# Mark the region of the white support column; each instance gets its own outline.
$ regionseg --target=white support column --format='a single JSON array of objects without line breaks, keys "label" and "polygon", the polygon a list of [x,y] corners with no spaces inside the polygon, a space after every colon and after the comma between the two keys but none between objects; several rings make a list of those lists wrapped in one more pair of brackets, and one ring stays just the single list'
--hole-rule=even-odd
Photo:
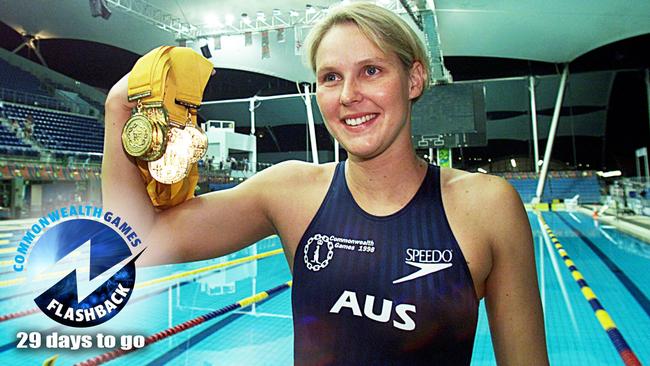
[{"label": "white support column", "polygon": [[534,203],[540,202],[544,189],[545,181],[548,170],[552,150],[560,114],[569,69],[568,64],[566,64],[562,73],[554,110],[548,137],[541,171],[539,175],[539,179],[536,192],[536,197],[533,199]]},{"label": "white support column", "polygon": [[315,127],[312,109],[310,90],[310,85],[305,83],[304,88],[304,94],[305,98],[304,100],[306,105],[308,122],[308,127],[311,146],[312,156],[312,160],[314,164],[319,164],[317,144],[315,131]]},{"label": "white support column", "polygon": [[534,162],[535,172],[539,174],[539,167],[538,163],[539,159],[538,133],[537,122],[536,101],[535,86],[535,81],[533,76],[529,76],[529,81],[530,107],[531,112],[532,132],[533,136],[534,154]]},{"label": "white support column", "polygon": [[251,170],[256,173],[257,170],[257,139],[255,133],[256,132],[255,127],[255,113],[256,105],[255,105],[257,101],[256,96],[250,99],[249,103],[250,121],[251,125],[250,134],[254,139],[254,153],[250,154],[250,158]]},{"label": "white support column", "polygon": [[255,108],[256,98],[254,97],[249,100],[249,105],[250,119],[251,127],[250,134],[253,135],[255,134]]},{"label": "white support column", "polygon": [[645,178],[645,181],[650,181],[650,169],[648,159],[648,151],[647,147],[643,147],[635,150],[636,176]]},{"label": "white support column", "polygon": [[335,138],[334,141],[334,158],[336,163],[338,163],[340,160],[339,151],[340,147],[338,142]]}]

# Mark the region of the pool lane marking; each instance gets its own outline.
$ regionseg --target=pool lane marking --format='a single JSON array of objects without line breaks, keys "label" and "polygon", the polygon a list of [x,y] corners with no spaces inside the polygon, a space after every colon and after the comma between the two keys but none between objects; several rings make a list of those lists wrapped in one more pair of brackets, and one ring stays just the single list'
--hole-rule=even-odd
[{"label": "pool lane marking", "polygon": [[210,271],[247,262],[258,259],[262,259],[271,256],[279,254],[283,252],[282,248],[254,255],[233,260],[204,267],[172,275],[166,276],[136,284],[135,289],[151,286],[159,283],[181,278],[208,271]]},{"label": "pool lane marking", "polygon": [[603,228],[598,227],[598,230],[602,233],[604,237],[606,237],[609,241],[618,246],[620,244],[615,240],[606,232],[602,229]]},{"label": "pool lane marking", "polygon": [[[172,275],[166,276],[136,284],[135,288],[138,289],[149,287],[160,283],[198,274],[205,272],[223,268],[233,266],[255,260],[264,258],[282,253],[284,249],[280,248],[280,249],[273,250],[258,254],[212,265],[192,270],[187,271]],[[39,308],[34,308],[17,312],[1,315],[0,316],[0,322],[6,321],[40,312]]]},{"label": "pool lane marking", "polygon": [[[272,251],[268,251],[263,253],[234,260],[204,267],[172,275],[166,276],[136,284],[136,288],[151,286],[155,284],[196,274],[242,263],[257,259],[261,259],[269,256],[281,253],[284,249],[277,249]],[[13,286],[21,284],[27,280],[27,276],[22,276],[16,278],[0,281],[0,288]],[[50,273],[43,275],[36,276],[35,279],[46,279],[60,276],[67,273],[60,272],[55,273]],[[87,272],[87,267],[85,269]]]},{"label": "pool lane marking", "polygon": [[[553,243],[558,253],[571,273],[572,276],[580,288],[581,292],[592,308],[597,319],[601,326],[606,332],[610,340],[626,366],[642,366],[636,355],[631,349],[609,314],[604,308],[593,291],[589,286],[582,274],[575,265],[562,245],[548,225],[546,223],[540,213],[538,213],[540,219],[549,237]],[[565,223],[571,227],[565,219],[558,215]]]},{"label": "pool lane marking", "polygon": [[573,328],[576,334],[580,335],[580,330],[577,324],[573,308],[572,303],[569,299],[568,292],[562,275],[561,270],[554,253],[550,239],[545,231],[544,224],[540,217],[541,216],[537,216],[538,222],[549,258],[553,267],[554,273],[562,294],[564,302],[570,317]]},{"label": "pool lane marking", "polygon": [[[174,347],[167,350],[163,350],[161,355],[150,361],[142,361],[147,363],[143,366],[161,366],[170,365],[172,360],[182,355],[186,351],[190,350],[194,346],[230,324],[245,316],[244,313],[238,312],[233,312],[214,323],[192,336],[188,339],[179,343],[179,344]],[[78,366],[85,366],[83,363]]]},{"label": "pool lane marking", "polygon": [[[139,349],[133,348],[127,351],[120,348],[115,349],[82,362],[74,364],[80,366],[93,366],[105,363],[124,355],[143,348],[151,344],[191,328],[237,309],[241,309],[266,299],[292,286],[291,280],[280,285],[265,291],[261,292],[219,309],[189,320],[166,329],[145,338],[145,346]],[[168,356],[171,360],[188,348],[185,341],[180,346],[167,352]],[[194,336],[202,336],[199,341],[205,338],[209,335],[202,332]]]},{"label": "pool lane marking", "polygon": [[650,300],[623,271],[623,270],[614,263],[602,250],[598,248],[596,244],[587,237],[580,231],[575,228],[565,219],[560,215],[556,214],[588,247],[601,259],[608,268],[619,280],[638,303],[648,316],[650,317]]},{"label": "pool lane marking", "polygon": [[568,213],[573,219],[574,220],[578,223],[582,223],[580,219],[576,217],[573,213],[569,212]]},{"label": "pool lane marking", "polygon": [[[0,260],[0,268],[5,266],[9,267],[15,262],[12,260]],[[8,242],[8,243],[4,245],[8,245],[11,246],[12,250],[7,250],[7,253],[16,251],[16,246],[19,242]],[[277,238],[277,235],[272,235],[268,237],[265,239]],[[2,240],[0,240],[0,245],[2,245]],[[2,254],[1,250],[0,254]],[[0,287],[2,287],[1,283]]]},{"label": "pool lane marking", "polygon": [[[135,297],[131,300],[130,300],[129,304],[134,304],[163,293],[167,292],[167,288],[162,288],[147,293],[143,295]],[[18,340],[3,344],[5,345],[0,345],[0,353],[10,350],[15,349],[17,344],[18,344]],[[52,332],[60,330],[64,328],[60,326],[55,326],[40,332],[43,334],[51,334]],[[192,279],[177,283],[177,286],[183,286],[187,284],[193,283]],[[207,276],[210,274],[205,274],[196,278],[202,278],[203,276]]]},{"label": "pool lane marking", "polygon": [[[150,286],[171,279],[176,279],[203,272],[231,266],[257,259],[261,259],[273,255],[280,254],[283,249],[276,249],[278,250],[268,251],[255,255],[213,265],[168,276],[163,277],[145,282],[135,286],[138,288]],[[0,281],[0,288],[14,286],[22,283],[26,281],[26,277],[21,277]],[[66,273],[61,272],[51,273],[43,276],[43,278],[50,278],[66,274]],[[81,271],[88,271],[87,267],[79,269]],[[30,292],[20,294],[21,296],[32,293]],[[1,322],[6,315],[2,315],[0,318]],[[41,279],[41,277],[37,275],[37,279]],[[16,297],[12,295],[10,298]]]},{"label": "pool lane marking", "polygon": [[[33,280],[38,281],[50,279],[60,277],[66,275],[70,273],[70,271],[57,271],[59,272],[44,273],[34,276]],[[21,284],[27,280],[27,276],[21,276],[14,278],[0,281],[0,288],[15,286]],[[75,252],[70,255],[70,258],[74,258],[78,257],[83,254],[87,254],[87,252]],[[80,267],[78,269],[80,273],[85,273],[89,271],[89,267]],[[13,273],[17,273],[14,270]]]}]

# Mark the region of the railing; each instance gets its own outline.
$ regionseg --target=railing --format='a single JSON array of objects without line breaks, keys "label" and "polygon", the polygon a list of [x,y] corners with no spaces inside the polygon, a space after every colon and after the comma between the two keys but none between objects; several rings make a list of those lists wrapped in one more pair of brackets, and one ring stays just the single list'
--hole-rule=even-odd
[{"label": "railing", "polygon": [[[569,170],[564,171],[548,171],[548,178],[580,178],[591,177],[595,175],[595,171],[591,170],[577,171]],[[490,174],[502,177],[506,179],[538,179],[540,174],[533,172],[491,172]]]}]

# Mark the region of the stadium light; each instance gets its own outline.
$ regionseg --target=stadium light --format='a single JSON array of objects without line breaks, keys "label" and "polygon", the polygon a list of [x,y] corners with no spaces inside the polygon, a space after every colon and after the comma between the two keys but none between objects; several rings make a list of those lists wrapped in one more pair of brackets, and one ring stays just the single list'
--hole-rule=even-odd
[{"label": "stadium light", "polygon": [[478,172],[486,174],[488,172],[484,169],[479,167],[477,170]]},{"label": "stadium light", "polygon": [[614,171],[607,171],[609,172],[597,171],[596,173],[597,175],[603,178],[617,177],[622,175],[622,173],[620,170],[616,170]]}]

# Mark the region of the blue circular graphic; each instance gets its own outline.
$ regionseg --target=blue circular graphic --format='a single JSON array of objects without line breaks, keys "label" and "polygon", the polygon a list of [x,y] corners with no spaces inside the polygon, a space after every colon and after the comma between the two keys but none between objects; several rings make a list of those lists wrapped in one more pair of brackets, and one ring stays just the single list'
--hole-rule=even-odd
[{"label": "blue circular graphic", "polygon": [[[116,230],[102,222],[86,219],[75,219],[59,223],[47,231],[38,239],[29,256],[29,268],[47,269],[48,275],[60,280],[40,294],[34,300],[39,308],[49,317],[59,323],[74,327],[89,327],[101,324],[111,319],[125,306],[133,291],[136,276],[135,261],[139,255],[129,260],[131,252],[127,243]],[[110,277],[103,279],[103,274]]]}]

